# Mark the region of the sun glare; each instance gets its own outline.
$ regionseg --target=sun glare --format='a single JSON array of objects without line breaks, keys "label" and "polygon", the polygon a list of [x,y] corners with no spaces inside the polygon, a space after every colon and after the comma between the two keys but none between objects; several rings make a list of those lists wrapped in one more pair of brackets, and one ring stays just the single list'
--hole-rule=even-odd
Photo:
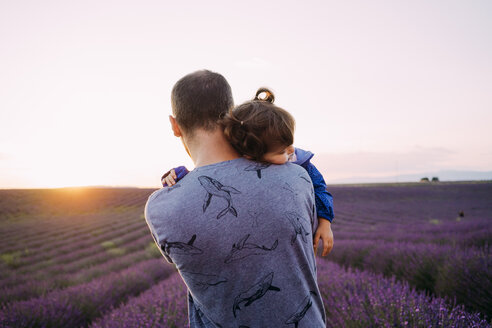
[{"label": "sun glare", "polygon": [[79,157],[78,159],[71,158],[70,154],[65,154],[65,157],[54,155],[49,162],[39,163],[42,165],[30,169],[32,178],[32,184],[37,187],[46,188],[78,187],[111,184],[104,175],[106,170],[95,167],[93,161],[89,158],[85,161],[81,161]]},{"label": "sun glare", "polygon": [[76,174],[69,170],[61,172],[53,172],[45,177],[38,178],[35,184],[41,187],[52,188],[74,188],[79,187],[100,185],[100,184],[95,177],[95,175],[91,175],[90,172],[80,172]]}]

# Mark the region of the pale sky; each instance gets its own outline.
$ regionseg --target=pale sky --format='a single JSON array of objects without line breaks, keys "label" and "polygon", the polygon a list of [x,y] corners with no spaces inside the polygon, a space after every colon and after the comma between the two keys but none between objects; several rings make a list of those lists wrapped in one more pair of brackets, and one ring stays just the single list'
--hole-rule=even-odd
[{"label": "pale sky", "polygon": [[171,88],[179,78],[200,68],[220,72],[231,84],[236,104],[249,100],[260,85],[274,89],[277,104],[293,114],[297,122],[295,145],[315,153],[313,163],[319,166],[327,182],[365,176],[375,178],[440,170],[492,171],[492,1],[484,1],[259,1],[17,1],[0,0],[0,188],[26,188],[95,185],[157,187],[162,173],[178,165],[194,166],[179,141],[171,134],[168,122]]}]

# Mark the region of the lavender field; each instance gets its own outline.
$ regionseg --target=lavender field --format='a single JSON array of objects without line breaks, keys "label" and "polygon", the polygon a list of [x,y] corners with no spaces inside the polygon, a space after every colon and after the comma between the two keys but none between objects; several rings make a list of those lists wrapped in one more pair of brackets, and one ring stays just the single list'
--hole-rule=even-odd
[{"label": "lavender field", "polygon": [[[328,258],[318,258],[318,276],[327,315],[327,327],[490,327],[492,315],[492,261],[491,252],[492,230],[492,183],[440,183],[351,185],[328,187],[335,200],[335,219],[332,225],[336,244]],[[183,327],[187,325],[186,288],[174,268],[163,259],[151,237],[143,217],[143,208],[151,189],[114,189],[94,188],[90,189],[27,190],[0,190],[0,327]]]}]

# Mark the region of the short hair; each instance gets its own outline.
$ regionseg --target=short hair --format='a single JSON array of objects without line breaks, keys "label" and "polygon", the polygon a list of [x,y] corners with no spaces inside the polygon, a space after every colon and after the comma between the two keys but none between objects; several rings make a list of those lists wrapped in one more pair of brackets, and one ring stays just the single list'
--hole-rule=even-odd
[{"label": "short hair", "polygon": [[171,97],[172,111],[180,128],[186,133],[193,133],[194,129],[201,128],[207,131],[212,131],[219,126],[218,122],[221,117],[234,106],[231,88],[226,79],[220,74],[206,70],[201,70],[189,74],[177,81],[172,90]]},{"label": "short hair", "polygon": [[[221,122],[226,137],[233,147],[242,155],[246,155],[257,161],[262,161],[265,153],[276,150],[281,147],[287,147],[293,144],[294,140],[295,121],[292,115],[285,110],[273,104],[275,98],[272,92],[266,88],[260,88],[257,92],[255,98],[240,105],[231,110],[226,114]],[[260,98],[263,93],[265,96]]]}]

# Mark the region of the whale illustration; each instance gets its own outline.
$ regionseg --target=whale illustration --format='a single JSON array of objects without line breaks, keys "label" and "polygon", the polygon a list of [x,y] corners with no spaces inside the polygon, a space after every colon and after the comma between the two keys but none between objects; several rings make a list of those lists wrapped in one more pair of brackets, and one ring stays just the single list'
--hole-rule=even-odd
[{"label": "whale illustration", "polygon": [[301,174],[300,176],[299,174],[299,178],[310,184],[313,182],[305,176]]},{"label": "whale illustration", "polygon": [[181,242],[165,242],[161,245],[161,249],[169,256],[172,252],[173,254],[192,255],[196,255],[201,254],[204,252],[202,250],[194,246],[193,245],[194,242],[196,238],[196,234],[195,233],[187,243]]},{"label": "whale illustration", "polygon": [[252,286],[246,291],[241,293],[235,298],[233,306],[233,311],[234,317],[236,317],[236,313],[240,308],[240,303],[245,303],[244,306],[248,306],[265,295],[267,291],[271,290],[274,291],[279,291],[281,289],[272,285],[274,274],[275,273],[271,272],[266,275],[257,283]]},{"label": "whale illustration", "polygon": [[288,211],[287,216],[294,228],[294,233],[291,239],[291,245],[292,243],[293,245],[296,240],[298,235],[300,235],[303,241],[303,242],[307,243],[307,241],[306,236],[310,234],[307,232],[301,222],[298,214],[293,212],[289,212]]},{"label": "whale illustration", "polygon": [[225,186],[218,181],[214,179],[207,176],[201,176],[197,178],[207,193],[203,206],[203,210],[204,214],[210,203],[213,196],[219,197],[225,199],[227,202],[227,207],[218,213],[217,220],[224,216],[229,212],[236,217],[238,216],[236,209],[233,207],[232,202],[231,193],[235,194],[239,194],[241,192],[236,189],[230,186]]},{"label": "whale illustration", "polygon": [[260,255],[264,254],[269,251],[273,251],[277,247],[278,243],[278,239],[274,242],[270,248],[265,246],[261,246],[251,243],[246,243],[247,239],[251,236],[248,234],[240,239],[239,242],[232,245],[232,249],[230,253],[227,257],[224,262],[229,263],[233,261],[238,260],[254,255]]},{"label": "whale illustration", "polygon": [[198,273],[186,271],[180,271],[181,274],[197,288],[204,290],[212,286],[216,286],[222,283],[226,283],[228,281],[226,278],[213,274],[208,274]]},{"label": "whale illustration", "polygon": [[296,195],[297,197],[297,192],[296,194],[294,190],[287,182],[285,182],[283,187],[282,188]]},{"label": "whale illustration", "polygon": [[312,290],[309,295],[306,296],[300,304],[298,308],[295,313],[290,316],[285,322],[285,324],[294,324],[296,328],[298,328],[299,322],[299,321],[303,319],[305,315],[308,310],[312,305],[312,301],[311,294],[316,295],[318,295],[314,292]]},{"label": "whale illustration", "polygon": [[268,168],[271,164],[261,163],[256,163],[246,167],[244,170],[247,171],[256,171],[257,173],[258,178],[261,179],[261,170]]}]

